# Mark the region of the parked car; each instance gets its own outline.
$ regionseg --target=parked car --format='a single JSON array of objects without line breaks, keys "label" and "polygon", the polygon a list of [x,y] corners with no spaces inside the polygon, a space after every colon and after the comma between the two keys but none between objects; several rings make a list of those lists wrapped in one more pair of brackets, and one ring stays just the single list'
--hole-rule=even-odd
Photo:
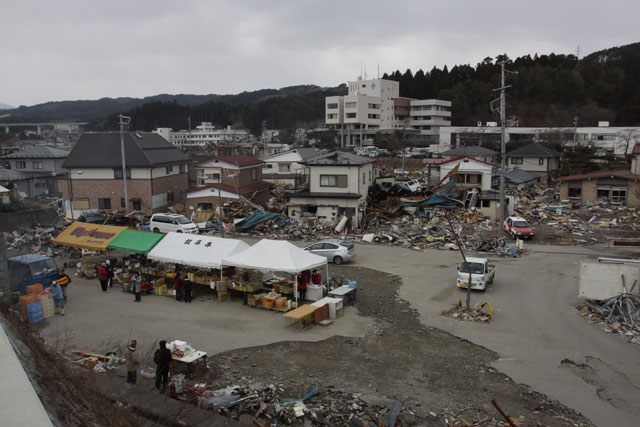
[{"label": "parked car", "polygon": [[356,255],[354,243],[337,240],[327,239],[329,240],[323,240],[305,247],[304,249],[314,254],[324,256],[330,261],[338,265],[353,260]]},{"label": "parked car", "polygon": [[396,168],[398,169],[394,169],[394,174],[397,175],[408,175],[410,172],[406,170],[400,169],[402,168]]},{"label": "parked car", "polygon": [[160,214],[153,214],[150,220],[149,229],[155,233],[167,233],[171,232],[186,233],[197,233],[198,229],[197,225],[184,216],[184,215],[168,213],[164,213]]},{"label": "parked car", "polygon": [[493,283],[495,276],[495,266],[488,263],[489,262],[487,258],[466,257],[466,264],[463,260],[458,268],[457,279],[457,286],[461,288],[467,288],[469,281],[469,276],[471,276],[471,290],[485,290],[487,285]]},{"label": "parked car", "polygon": [[514,239],[532,239],[534,236],[534,231],[525,219],[520,217],[512,216],[505,219],[504,224],[504,228],[505,232],[510,234]]},{"label": "parked car", "polygon": [[418,180],[414,179],[415,180],[405,181],[396,181],[396,185],[402,189],[409,191],[413,193],[422,191],[422,186]]}]

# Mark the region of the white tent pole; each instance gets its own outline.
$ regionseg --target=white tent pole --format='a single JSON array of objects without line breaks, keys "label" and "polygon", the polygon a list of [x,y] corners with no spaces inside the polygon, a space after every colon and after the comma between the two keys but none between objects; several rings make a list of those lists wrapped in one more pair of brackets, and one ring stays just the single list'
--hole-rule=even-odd
[{"label": "white tent pole", "polygon": [[297,306],[298,300],[298,292],[297,275],[295,274],[293,274],[294,288],[296,304],[296,308],[298,308],[298,304]]},{"label": "white tent pole", "polygon": [[328,291],[329,283],[329,274],[328,263],[328,259],[326,263],[325,261],[326,272],[326,276],[325,278],[327,285],[327,289]]}]

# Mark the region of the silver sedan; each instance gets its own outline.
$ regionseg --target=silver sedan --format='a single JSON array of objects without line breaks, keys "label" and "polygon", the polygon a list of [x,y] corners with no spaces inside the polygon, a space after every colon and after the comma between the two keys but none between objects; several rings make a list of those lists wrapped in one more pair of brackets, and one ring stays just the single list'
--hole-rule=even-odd
[{"label": "silver sedan", "polygon": [[331,262],[333,262],[338,265],[352,260],[356,256],[354,243],[337,240],[323,240],[307,246],[304,249],[314,254],[324,256]]}]

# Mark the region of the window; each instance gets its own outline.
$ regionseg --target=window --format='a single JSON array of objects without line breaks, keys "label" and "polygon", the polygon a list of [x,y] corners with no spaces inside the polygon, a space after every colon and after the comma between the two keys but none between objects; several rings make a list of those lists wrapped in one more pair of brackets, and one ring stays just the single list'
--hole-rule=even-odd
[{"label": "window", "polygon": [[167,166],[166,169],[166,173],[167,175],[173,172],[173,166]]},{"label": "window", "polygon": [[380,115],[378,114],[368,114],[368,118],[371,119],[379,119],[380,117]]},{"label": "window", "polygon": [[256,181],[258,178],[258,168],[252,168],[251,171],[251,181]]},{"label": "window", "polygon": [[213,204],[208,202],[202,203],[198,202],[200,203],[197,203],[197,206],[196,210],[201,210],[208,211],[213,210]]},{"label": "window", "polygon": [[121,207],[124,208],[125,208],[126,204],[125,202],[125,198],[121,198],[120,201],[121,199]]},{"label": "window", "polygon": [[370,103],[368,103],[368,108],[371,109],[380,109],[380,104]]},{"label": "window", "polygon": [[338,104],[336,103],[329,103],[331,104],[327,104],[327,109],[336,109],[338,108]]},{"label": "window", "polygon": [[568,197],[571,198],[581,198],[581,192],[582,188],[568,188]]},{"label": "window", "polygon": [[366,183],[366,174],[364,171],[362,174],[362,184],[365,185]]},{"label": "window", "polygon": [[[114,171],[114,179],[122,179],[122,168],[115,168]],[[131,179],[131,169],[129,168],[126,169],[127,175],[127,179]]]},{"label": "window", "polygon": [[26,167],[26,161],[15,161],[16,169],[25,169]]},{"label": "window", "polygon": [[357,102],[348,102],[346,103],[345,104],[345,108],[346,108],[350,109],[357,108]]},{"label": "window", "polygon": [[32,161],[32,168],[35,169],[43,169],[43,161],[39,161],[35,160],[36,161]]},{"label": "window", "polygon": [[511,160],[511,164],[518,164],[522,165],[523,163],[523,158],[521,157],[512,157]]},{"label": "window", "polygon": [[544,158],[540,157],[542,158],[539,158],[539,165],[544,165]]},{"label": "window", "polygon": [[111,209],[111,199],[109,198],[99,198],[98,201],[98,208],[101,209]]},{"label": "window", "polygon": [[490,200],[483,199],[482,201],[481,199],[481,207],[484,208],[489,208],[490,206]]},{"label": "window", "polygon": [[179,173],[185,173],[186,169],[186,165],[182,164],[180,164],[179,167]]},{"label": "window", "polygon": [[335,114],[327,114],[327,119],[335,119],[337,118],[337,114],[333,113]]},{"label": "window", "polygon": [[141,200],[139,199],[133,199],[132,201],[133,209],[136,210],[141,210]]},{"label": "window", "polygon": [[169,204],[173,204],[174,200],[174,193],[172,192],[168,192],[167,195],[167,203]]},{"label": "window", "polygon": [[626,198],[627,190],[623,188],[617,188],[619,189],[614,188],[611,192],[611,203],[625,204],[626,202]]},{"label": "window", "polygon": [[372,172],[370,171],[368,172],[369,182],[371,182],[372,174]]},{"label": "window", "polygon": [[347,175],[320,175],[320,187],[347,187]]},{"label": "window", "polygon": [[279,172],[283,173],[287,173],[290,172],[290,164],[279,164]]},{"label": "window", "polygon": [[346,118],[354,118],[355,120],[356,116],[356,113],[346,113]]}]

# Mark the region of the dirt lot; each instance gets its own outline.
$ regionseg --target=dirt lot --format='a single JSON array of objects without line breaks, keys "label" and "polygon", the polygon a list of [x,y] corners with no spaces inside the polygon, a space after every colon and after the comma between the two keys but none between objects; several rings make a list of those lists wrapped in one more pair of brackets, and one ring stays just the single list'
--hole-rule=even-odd
[{"label": "dirt lot", "polygon": [[439,330],[421,326],[417,312],[409,308],[409,304],[396,296],[400,281],[397,277],[361,267],[335,266],[336,273],[358,278],[360,286],[356,307],[360,315],[375,318],[375,330],[362,338],[347,338],[338,336],[317,342],[286,342],[231,351],[216,355],[211,361],[216,367],[211,379],[214,388],[230,385],[248,385],[255,389],[274,385],[281,389],[280,396],[301,397],[310,385],[319,388],[320,396],[307,402],[307,407],[311,408],[330,405],[332,396],[357,396],[360,406],[380,408],[390,408],[394,400],[401,400],[404,405],[400,418],[402,425],[434,425],[442,426],[449,411],[456,413],[466,408],[481,408],[500,418],[490,400],[495,397],[504,410],[513,417],[523,417],[526,425],[563,426],[592,425],[583,416],[538,393],[532,392],[490,367],[490,363],[498,357],[495,353]]}]

